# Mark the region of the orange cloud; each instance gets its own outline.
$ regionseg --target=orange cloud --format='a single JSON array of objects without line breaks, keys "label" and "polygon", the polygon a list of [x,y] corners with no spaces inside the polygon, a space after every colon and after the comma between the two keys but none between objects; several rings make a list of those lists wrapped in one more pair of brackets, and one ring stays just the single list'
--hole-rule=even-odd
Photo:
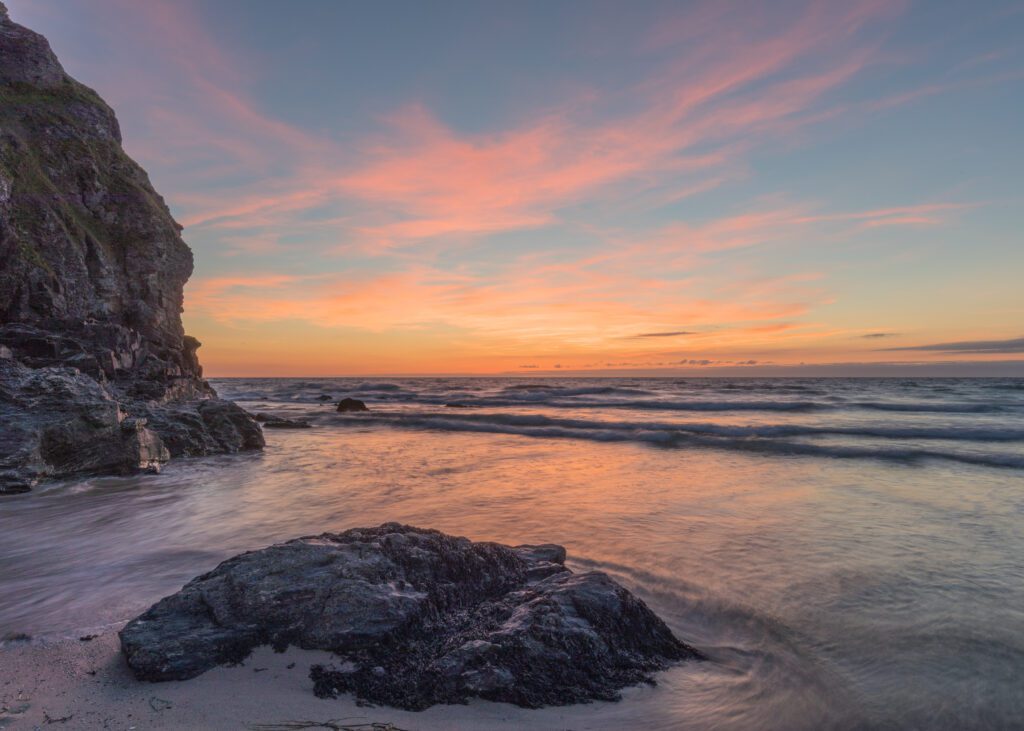
[{"label": "orange cloud", "polygon": [[[812,123],[855,108],[834,101],[834,95],[877,60],[877,44],[864,29],[900,10],[901,3],[861,0],[844,3],[807,2],[789,14],[747,3],[711,2],[678,10],[630,52],[643,56],[652,72],[644,79],[568,92],[564,101],[544,109],[519,108],[521,114],[486,131],[466,131],[424,102],[403,104],[379,121],[376,131],[343,138],[330,130],[314,133],[275,117],[245,91],[254,72],[200,25],[185,3],[112,1],[99,11],[145,19],[153,62],[165,64],[165,78],[126,74],[133,100],[147,109],[148,133],[129,139],[129,148],[160,162],[172,205],[188,228],[186,235],[229,274],[196,277],[187,290],[188,317],[212,327],[240,331],[258,323],[266,339],[298,327],[343,330],[381,350],[429,340],[441,355],[457,353],[476,364],[520,358],[522,353],[555,353],[622,358],[657,356],[652,343],[623,342],[637,332],[693,331],[686,341],[721,357],[750,347],[800,349],[805,341],[847,331],[815,322],[816,310],[834,298],[818,274],[794,271],[785,277],[738,276],[744,264],[735,264],[730,282],[711,275],[705,265],[739,249],[823,241],[867,228],[942,225],[969,205],[942,201],[836,212],[807,201],[762,200],[717,217],[690,217],[642,230],[630,220],[618,231],[580,209],[635,213],[703,193],[745,174],[752,151],[767,140],[784,140]],[[476,256],[471,247],[494,233],[525,231],[549,236],[548,249],[527,255]],[[283,259],[286,238],[308,236],[308,257]],[[943,90],[929,87],[879,101],[879,109]],[[438,253],[453,246],[464,246],[467,255],[452,265]],[[562,239],[564,234],[590,238],[574,252]],[[251,271],[287,265],[289,274]],[[242,255],[267,258],[251,264]]]}]

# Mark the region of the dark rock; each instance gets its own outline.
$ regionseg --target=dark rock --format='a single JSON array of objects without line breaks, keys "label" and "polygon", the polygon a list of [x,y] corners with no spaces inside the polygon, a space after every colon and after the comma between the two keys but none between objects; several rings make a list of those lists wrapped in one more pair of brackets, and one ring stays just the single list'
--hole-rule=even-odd
[{"label": "dark rock", "polygon": [[308,421],[291,419],[275,415],[259,412],[253,417],[257,422],[261,423],[264,428],[297,429],[311,428],[311,424]]},{"label": "dark rock", "polygon": [[220,447],[217,452],[230,452],[263,448],[265,443],[260,427],[245,410],[232,402],[217,399],[198,402],[197,409],[208,431]]},{"label": "dark rock", "polygon": [[316,398],[318,401],[322,401],[324,402],[333,400],[333,396],[326,394],[322,394]]},{"label": "dark rock", "polygon": [[297,420],[282,418],[272,418],[263,423],[263,428],[282,429],[304,429],[311,428],[312,425],[308,422],[301,420]]},{"label": "dark rock", "polygon": [[314,666],[311,675],[318,696],[352,691],[360,700],[419,710],[436,703],[459,703],[475,697],[532,707],[617,699],[621,687],[652,681],[651,674],[677,661],[702,657],[699,652],[676,639],[666,625],[640,600],[600,571],[575,574],[563,566],[566,551],[557,545],[508,547],[453,536],[389,522],[379,527],[302,538],[236,556],[162,600],[120,631],[123,652],[137,679],[156,681],[190,679],[217,665],[239,663],[258,645],[329,650],[339,655],[335,666]]},{"label": "dark rock", "polygon": [[369,410],[362,400],[351,398],[344,398],[338,403],[337,410],[339,412],[364,412]]},{"label": "dark rock", "polygon": [[265,444],[261,429],[249,414],[235,404],[217,399],[211,399],[206,401],[176,403],[154,407],[143,407],[143,411],[148,414],[150,426],[160,434],[172,457],[187,456],[199,456],[259,449]]},{"label": "dark rock", "polygon": [[155,470],[170,457],[158,434],[148,428],[146,420],[129,416],[103,385],[74,369],[57,367],[32,369],[11,360],[2,360],[0,364],[0,448],[0,492],[22,492],[44,478],[75,473],[126,473],[142,470]]},{"label": "dark rock", "polygon": [[184,334],[181,321],[184,285],[193,270],[192,255],[162,198],[153,189],[145,172],[125,154],[115,114],[95,93],[66,74],[43,37],[14,23],[0,5],[0,365],[1,418],[4,427],[0,436],[0,493],[23,490],[43,478],[91,472],[119,472],[154,468],[171,455],[258,448],[262,443],[261,431],[246,415],[217,400],[215,391],[204,381],[196,353],[200,342]]}]

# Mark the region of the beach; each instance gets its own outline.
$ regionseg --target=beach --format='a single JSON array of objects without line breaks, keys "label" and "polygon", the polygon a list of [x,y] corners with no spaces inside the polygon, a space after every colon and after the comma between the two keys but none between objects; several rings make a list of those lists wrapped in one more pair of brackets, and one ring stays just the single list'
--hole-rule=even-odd
[{"label": "beach", "polygon": [[809,731],[1018,729],[1024,727],[1024,265],[1020,193],[1021,3],[727,2],[393,3],[70,0],[0,0],[0,729],[442,731]]},{"label": "beach", "polygon": [[[34,712],[65,715],[72,705],[38,700],[86,697],[100,688],[87,670],[109,673],[108,695],[94,695],[96,707],[135,709],[172,729],[174,715],[157,715],[146,705],[151,695],[177,702],[175,713],[207,713],[211,727],[238,728],[291,715],[321,719],[358,713],[414,729],[481,723],[488,729],[507,717],[510,728],[699,728],[1008,727],[1024,713],[1018,680],[1024,664],[1024,585],[1019,565],[1022,471],[1003,464],[1021,455],[1020,381],[1003,379],[890,381],[601,379],[583,382],[522,379],[272,379],[215,381],[217,388],[249,409],[310,421],[310,429],[268,429],[264,452],[175,460],[159,474],[60,481],[5,499],[0,517],[1,583],[0,634],[26,633],[34,643],[8,643],[0,652],[6,703],[21,689],[35,696]],[[708,654],[711,663],[683,663],[656,675],[657,687],[626,688],[622,701],[533,711],[485,701],[410,714],[315,699],[305,670],[252,672],[265,655],[179,683],[136,683],[118,659],[113,630],[228,557],[290,538],[396,521],[509,544],[554,542],[566,546],[572,570],[603,570],[646,602],[680,638]],[[322,395],[364,397],[370,412],[340,415]],[[209,684],[219,679],[260,689],[221,703]],[[21,663],[35,672],[60,675],[26,687]]]},{"label": "beach", "polygon": [[[54,642],[9,644],[0,650],[4,671],[0,687],[0,729],[108,729],[122,731],[153,729],[255,729],[262,725],[324,721],[354,725],[376,723],[410,731],[480,731],[523,728],[524,712],[514,706],[476,701],[466,706],[440,706],[418,713],[389,708],[360,707],[350,698],[321,700],[314,697],[308,671],[312,664],[329,660],[329,653],[291,650],[281,654],[262,647],[240,666],[218,668],[190,681],[155,684],[136,682],[123,660],[114,630],[85,641],[73,638]],[[546,731],[574,728],[610,728],[606,723],[628,723],[612,704],[600,703],[587,707],[582,714],[574,709],[554,708],[529,712],[528,727]]]}]

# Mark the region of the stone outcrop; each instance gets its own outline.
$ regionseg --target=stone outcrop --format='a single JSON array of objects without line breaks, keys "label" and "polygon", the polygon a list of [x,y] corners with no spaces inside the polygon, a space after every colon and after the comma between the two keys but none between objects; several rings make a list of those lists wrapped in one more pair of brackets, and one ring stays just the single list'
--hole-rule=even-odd
[{"label": "stone outcrop", "polygon": [[0,493],[26,489],[42,478],[89,472],[120,472],[156,468],[170,456],[260,448],[262,432],[239,407],[221,402],[203,378],[196,352],[200,342],[184,334],[181,319],[184,285],[192,271],[192,256],[162,198],[153,189],[144,170],[125,154],[115,114],[93,91],[67,76],[43,37],[12,22],[0,2],[0,421]]},{"label": "stone outcrop", "polygon": [[336,410],[339,412],[367,412],[369,410],[365,403],[361,400],[349,397],[340,400]]},{"label": "stone outcrop", "polygon": [[675,638],[667,626],[640,600],[601,572],[574,573],[564,566],[565,549],[555,545],[513,547],[456,537],[390,522],[377,527],[302,538],[236,556],[156,604],[120,631],[122,649],[130,667],[138,679],[154,681],[190,679],[217,665],[242,662],[257,645],[270,644],[281,651],[289,645],[336,652],[336,664],[312,668],[315,693],[324,697],[351,691],[359,700],[421,710],[435,703],[459,703],[475,697],[532,707],[617,699],[620,688],[652,680],[651,674],[681,660],[702,658],[699,652]]}]

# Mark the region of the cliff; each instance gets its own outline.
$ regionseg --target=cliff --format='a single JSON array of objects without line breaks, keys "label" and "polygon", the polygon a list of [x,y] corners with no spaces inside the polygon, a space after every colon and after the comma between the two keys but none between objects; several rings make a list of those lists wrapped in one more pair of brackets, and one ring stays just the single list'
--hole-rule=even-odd
[{"label": "cliff", "polygon": [[238,406],[220,400],[204,380],[196,354],[199,342],[184,334],[181,319],[184,285],[193,270],[192,255],[161,196],[152,187],[145,171],[125,154],[115,114],[95,92],[68,76],[43,37],[12,22],[0,2],[0,492],[21,491],[43,478],[87,472],[120,472],[156,468],[171,456],[204,454],[262,447],[261,429]]}]

